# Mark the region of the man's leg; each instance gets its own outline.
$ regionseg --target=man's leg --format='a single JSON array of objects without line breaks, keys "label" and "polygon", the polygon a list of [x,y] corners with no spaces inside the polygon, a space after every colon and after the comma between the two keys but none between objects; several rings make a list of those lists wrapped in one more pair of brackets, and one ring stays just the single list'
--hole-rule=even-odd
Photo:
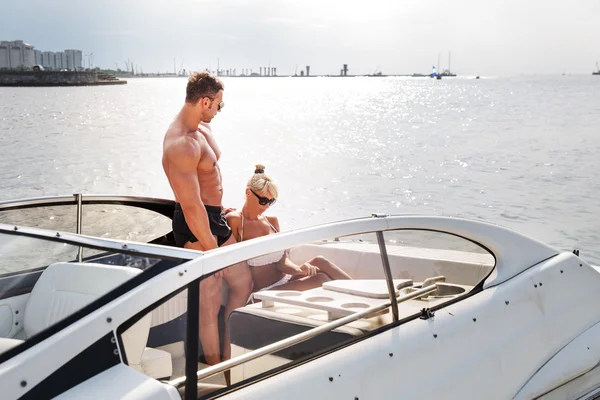
[{"label": "man's leg", "polygon": [[[229,337],[228,319],[232,311],[238,308],[245,306],[252,292],[253,286],[253,281],[248,264],[245,261],[226,268],[223,272],[223,277],[229,285],[229,295],[224,317],[225,321],[224,350],[223,348],[223,360],[229,359],[231,355],[231,347]],[[222,245],[225,246],[236,242],[233,235]]]},{"label": "man's leg", "polygon": [[[199,334],[204,355],[208,364],[213,365],[220,363],[222,361],[221,357],[218,324],[218,315],[221,304],[221,297],[222,279],[221,274],[217,273],[206,278],[200,282],[199,327]],[[194,340],[189,337],[188,340]]]},{"label": "man's leg", "polygon": [[[208,364],[213,365],[221,363],[220,343],[218,325],[218,315],[221,304],[222,272],[219,272],[203,279],[200,283],[199,314],[199,333],[202,349]],[[198,242],[188,242],[184,247],[196,250],[203,250]],[[186,340],[193,340],[191,337]]]}]

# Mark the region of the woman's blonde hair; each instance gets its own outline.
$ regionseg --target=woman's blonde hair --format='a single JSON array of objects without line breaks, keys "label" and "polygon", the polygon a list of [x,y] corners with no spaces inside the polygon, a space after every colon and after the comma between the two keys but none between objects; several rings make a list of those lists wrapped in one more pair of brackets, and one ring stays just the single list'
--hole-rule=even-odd
[{"label": "woman's blonde hair", "polygon": [[254,174],[247,183],[247,187],[257,193],[266,191],[270,192],[274,199],[278,199],[278,186],[270,177],[265,174],[265,166],[261,164],[256,164]]}]

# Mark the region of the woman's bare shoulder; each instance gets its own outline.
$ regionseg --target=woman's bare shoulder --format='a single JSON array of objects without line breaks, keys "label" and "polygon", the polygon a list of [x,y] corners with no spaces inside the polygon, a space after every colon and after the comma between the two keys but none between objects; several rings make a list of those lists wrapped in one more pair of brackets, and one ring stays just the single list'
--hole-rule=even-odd
[{"label": "woman's bare shoulder", "polygon": [[272,224],[278,231],[280,230],[279,221],[277,217],[275,216],[266,216],[266,217],[270,224]]},{"label": "woman's bare shoulder", "polygon": [[239,211],[233,211],[226,214],[226,216],[227,221],[230,225],[233,223],[239,223],[240,220],[241,222],[241,212]]}]

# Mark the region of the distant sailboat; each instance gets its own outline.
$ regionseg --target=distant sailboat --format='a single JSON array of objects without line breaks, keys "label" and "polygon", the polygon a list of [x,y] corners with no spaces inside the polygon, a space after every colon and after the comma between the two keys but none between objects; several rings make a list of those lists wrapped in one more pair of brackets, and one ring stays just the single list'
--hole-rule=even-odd
[{"label": "distant sailboat", "polygon": [[597,71],[596,71],[591,74],[596,75],[600,75],[600,68],[598,64],[598,62],[596,62]]},{"label": "distant sailboat", "polygon": [[449,52],[449,58],[448,65],[448,69],[444,70],[440,75],[440,76],[451,77],[456,77],[456,74],[453,74],[451,71],[450,66],[451,56],[451,52]]}]

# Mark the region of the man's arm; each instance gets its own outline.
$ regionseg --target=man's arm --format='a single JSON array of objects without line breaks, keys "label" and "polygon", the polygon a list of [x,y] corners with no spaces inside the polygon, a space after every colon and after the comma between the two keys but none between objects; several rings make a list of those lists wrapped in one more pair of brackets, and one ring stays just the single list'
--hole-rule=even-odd
[{"label": "man's arm", "polygon": [[211,232],[208,217],[200,193],[200,187],[198,179],[197,167],[201,157],[201,147],[193,138],[182,138],[182,140],[172,146],[167,157],[169,165],[169,174],[168,178],[177,199],[181,205],[185,219],[191,231],[197,239],[203,250],[210,250],[218,247],[216,241]]}]

